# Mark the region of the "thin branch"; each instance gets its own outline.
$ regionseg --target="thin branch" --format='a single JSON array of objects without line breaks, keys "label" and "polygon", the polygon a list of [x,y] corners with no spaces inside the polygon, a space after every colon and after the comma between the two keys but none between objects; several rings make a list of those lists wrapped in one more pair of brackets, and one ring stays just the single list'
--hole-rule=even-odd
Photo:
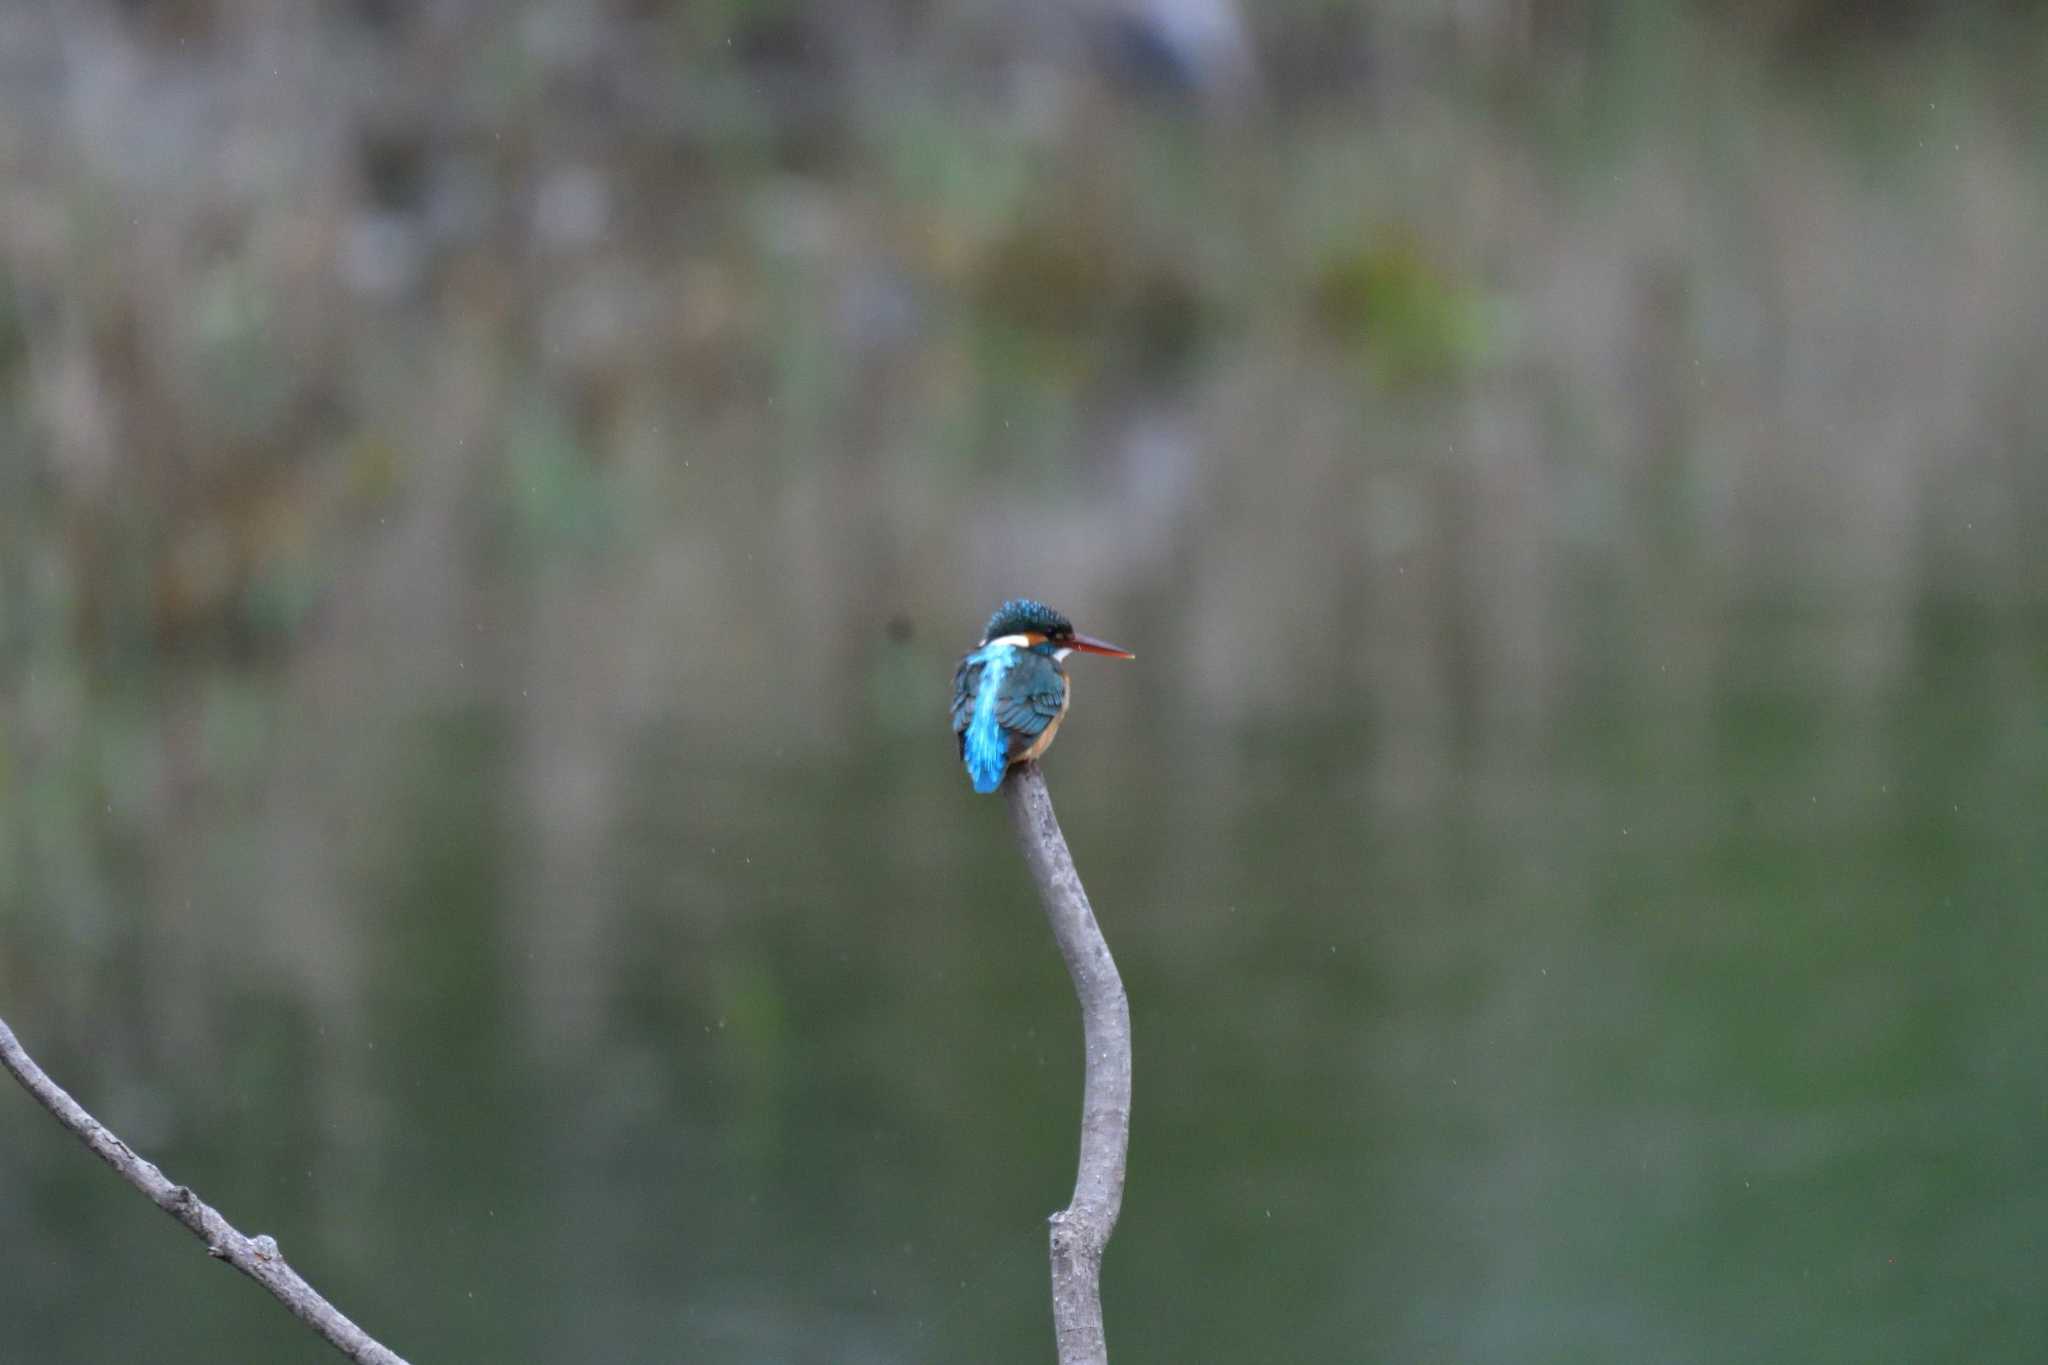
[{"label": "thin branch", "polygon": [[1132,1081],[1131,1038],[1128,1002],[1116,965],[1097,924],[1058,823],[1042,773],[1033,761],[1013,767],[1005,789],[1016,832],[1080,1002],[1084,1035],[1085,1073],[1077,1177],[1070,1206],[1050,1218],[1051,1268],[1054,1319],[1060,1365],[1107,1365],[1099,1286],[1101,1261],[1120,1212],[1125,1179]]},{"label": "thin branch", "polygon": [[264,1287],[289,1310],[348,1357],[364,1365],[407,1365],[402,1358],[375,1340],[321,1296],[287,1264],[271,1236],[246,1237],[187,1187],[171,1183],[155,1165],[143,1158],[83,1108],[27,1055],[5,1021],[0,1019],[0,1063],[75,1136],[133,1186],[203,1241],[210,1255],[222,1259]]}]

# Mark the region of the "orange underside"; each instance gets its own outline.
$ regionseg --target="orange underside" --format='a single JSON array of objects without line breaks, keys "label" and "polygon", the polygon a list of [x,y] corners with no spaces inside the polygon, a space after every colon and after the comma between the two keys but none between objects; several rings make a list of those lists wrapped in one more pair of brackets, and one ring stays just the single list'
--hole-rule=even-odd
[{"label": "orange underside", "polygon": [[1049,722],[1044,730],[1034,737],[1029,745],[1012,759],[1012,763],[1038,759],[1051,744],[1064,718],[1064,714],[1071,702],[1073,684],[1069,678],[1062,700],[1060,712]]}]

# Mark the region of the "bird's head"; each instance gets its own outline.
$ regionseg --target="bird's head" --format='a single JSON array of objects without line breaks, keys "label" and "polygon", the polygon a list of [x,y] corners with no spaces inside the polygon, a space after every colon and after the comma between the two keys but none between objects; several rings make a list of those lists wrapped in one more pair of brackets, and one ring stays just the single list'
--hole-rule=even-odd
[{"label": "bird's head", "polygon": [[981,642],[983,646],[1000,641],[1022,648],[1040,649],[1062,659],[1073,651],[1127,659],[1135,657],[1130,651],[1101,640],[1077,633],[1067,617],[1041,603],[1028,599],[1012,599],[1003,603],[990,618]]}]

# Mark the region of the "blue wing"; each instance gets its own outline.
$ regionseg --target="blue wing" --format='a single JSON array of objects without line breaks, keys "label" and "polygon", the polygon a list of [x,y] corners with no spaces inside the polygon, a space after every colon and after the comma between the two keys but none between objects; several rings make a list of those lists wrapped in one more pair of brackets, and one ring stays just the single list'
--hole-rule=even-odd
[{"label": "blue wing", "polygon": [[981,666],[975,655],[971,654],[961,660],[954,675],[951,717],[954,730],[964,744],[965,733],[971,720],[981,672]]},{"label": "blue wing", "polygon": [[1017,667],[1006,677],[996,708],[996,719],[1001,726],[1020,741],[1015,747],[1022,749],[1059,717],[1065,701],[1067,682],[1053,661],[1039,655],[1033,655],[1031,661]]}]

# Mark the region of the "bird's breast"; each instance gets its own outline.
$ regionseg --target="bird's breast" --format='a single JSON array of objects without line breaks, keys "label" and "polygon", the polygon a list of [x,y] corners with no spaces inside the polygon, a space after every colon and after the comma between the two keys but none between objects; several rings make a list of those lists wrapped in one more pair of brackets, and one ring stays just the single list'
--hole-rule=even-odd
[{"label": "bird's breast", "polygon": [[1059,711],[1025,749],[1019,757],[1024,760],[1035,760],[1049,748],[1071,703],[1073,686],[1070,676],[1065,676]]}]

